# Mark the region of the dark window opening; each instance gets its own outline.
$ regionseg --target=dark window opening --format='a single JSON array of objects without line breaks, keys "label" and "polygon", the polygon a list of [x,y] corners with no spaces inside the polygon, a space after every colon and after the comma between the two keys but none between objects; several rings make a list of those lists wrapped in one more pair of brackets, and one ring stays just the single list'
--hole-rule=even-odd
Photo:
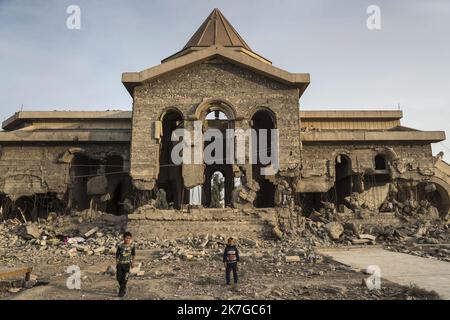
[{"label": "dark window opening", "polygon": [[375,170],[387,170],[387,162],[385,156],[381,155],[377,155],[375,158]]},{"label": "dark window opening", "polygon": [[[269,178],[261,174],[261,170],[265,165],[262,164],[260,160],[261,154],[270,157],[272,153],[271,129],[275,129],[275,121],[270,113],[264,110],[260,110],[253,115],[251,122],[252,129],[256,130],[257,141],[252,144],[252,156],[256,163],[252,164],[252,171],[253,179],[259,184],[260,188],[256,195],[254,206],[258,208],[273,207],[275,206],[275,185],[266,178]],[[266,144],[267,149],[263,151],[260,147],[260,141],[263,137],[262,132],[258,131],[263,129],[265,129],[267,133],[265,138],[267,139]]]}]

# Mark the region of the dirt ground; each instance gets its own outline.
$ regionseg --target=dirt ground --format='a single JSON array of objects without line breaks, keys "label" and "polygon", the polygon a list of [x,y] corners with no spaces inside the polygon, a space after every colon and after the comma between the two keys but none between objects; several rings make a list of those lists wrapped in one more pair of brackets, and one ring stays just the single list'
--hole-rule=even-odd
[{"label": "dirt ground", "polygon": [[[251,238],[247,235],[233,235],[237,241],[241,257],[239,265],[239,287],[235,290],[226,286],[222,257],[224,244],[229,235],[216,233],[203,234],[196,232],[183,236],[176,232],[177,238],[160,238],[150,235],[154,221],[135,222],[147,232],[133,233],[137,251],[136,264],[141,264],[140,273],[130,276],[128,299],[219,299],[223,300],[262,299],[286,299],[290,300],[325,299],[367,300],[380,299],[438,299],[437,294],[412,286],[404,287],[383,279],[380,290],[369,290],[362,281],[370,276],[321,254],[319,248],[355,248],[354,239],[364,240],[368,247],[380,246],[388,250],[431,259],[438,259],[447,264],[450,260],[449,240],[450,228],[448,223],[433,224],[426,222],[409,223],[395,228],[390,226],[363,228],[347,223],[342,225],[335,223],[341,229],[338,239],[332,240],[326,224],[304,219],[304,225],[295,232],[288,232],[279,240],[262,237]],[[124,228],[114,215],[100,214],[95,218],[82,212],[66,216],[57,216],[34,223],[22,223],[16,219],[0,222],[0,271],[25,266],[33,266],[33,280],[26,290],[22,281],[0,281],[0,299],[47,299],[51,300],[70,299],[117,299],[117,283],[114,275],[115,249],[121,238]],[[81,270],[81,290],[69,290],[65,283],[71,275],[66,271],[69,266],[78,266]],[[185,221],[186,227],[198,225],[197,221]]]},{"label": "dirt ground", "polygon": [[[315,262],[303,257],[300,262],[290,263],[272,257],[285,248],[274,246],[268,248],[243,249],[239,272],[239,285],[236,290],[225,286],[223,266],[220,249],[206,249],[204,256],[188,260],[177,258],[162,259],[166,249],[138,250],[137,263],[142,262],[141,270],[145,271],[143,276],[130,275],[128,295],[123,299],[150,299],[154,300],[163,299],[177,300],[182,299],[219,299],[223,300],[260,299],[293,299],[298,300],[319,299],[351,299],[418,299],[437,298],[431,294],[412,287],[405,287],[383,280],[381,290],[369,290],[361,281],[369,276],[326,258],[317,256]],[[114,264],[114,256],[86,256],[67,258],[42,260],[34,266],[34,274],[40,279],[48,280],[49,284],[27,289],[22,289],[18,292],[4,287],[1,293],[1,299],[54,300],[117,300],[117,284],[113,275],[105,274],[107,267]],[[65,284],[69,275],[65,270],[72,265],[78,265],[81,269],[81,290],[69,290]]]}]

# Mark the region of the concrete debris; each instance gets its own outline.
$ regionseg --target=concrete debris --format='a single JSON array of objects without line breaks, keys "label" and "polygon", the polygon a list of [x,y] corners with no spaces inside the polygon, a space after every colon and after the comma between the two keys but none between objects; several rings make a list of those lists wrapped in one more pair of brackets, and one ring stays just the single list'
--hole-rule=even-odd
[{"label": "concrete debris", "polygon": [[232,199],[233,207],[237,209],[253,208],[253,204],[256,198],[257,193],[260,189],[259,184],[255,181],[251,181],[247,183],[235,188],[232,193]]},{"label": "concrete debris", "polygon": [[327,224],[326,223],[325,227],[328,232],[328,233],[333,240],[338,240],[343,233],[344,232],[344,228],[341,223],[335,222],[331,222]]},{"label": "concrete debris", "polygon": [[85,242],[85,239],[81,237],[76,237],[72,238],[68,238],[67,241],[68,244],[72,244],[74,245],[76,244]]},{"label": "concrete debris", "polygon": [[368,234],[359,234],[359,238],[362,239],[367,239],[373,241],[377,240],[376,239],[376,236],[375,236]]},{"label": "concrete debris", "polygon": [[103,254],[106,250],[107,249],[103,246],[96,248],[93,250],[94,253],[99,254]]},{"label": "concrete debris", "polygon": [[286,262],[290,263],[294,263],[301,262],[301,260],[299,256],[286,256],[285,259]]},{"label": "concrete debris", "polygon": [[35,239],[39,239],[41,234],[41,233],[38,226],[34,224],[30,224],[25,226],[23,237],[26,239],[31,239],[31,238]]},{"label": "concrete debris", "polygon": [[252,247],[256,247],[258,246],[258,242],[252,239],[246,238],[239,238],[238,240],[240,244],[242,244]]},{"label": "concrete debris", "polygon": [[98,229],[100,228],[96,227],[94,228],[93,228],[87,232],[83,235],[86,238],[88,238],[93,235],[98,231],[100,230]]}]

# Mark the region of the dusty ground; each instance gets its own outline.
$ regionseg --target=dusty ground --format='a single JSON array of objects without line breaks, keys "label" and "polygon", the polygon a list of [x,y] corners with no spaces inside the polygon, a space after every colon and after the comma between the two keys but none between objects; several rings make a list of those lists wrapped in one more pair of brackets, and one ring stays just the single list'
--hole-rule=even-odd
[{"label": "dusty ground", "polygon": [[[251,299],[408,299],[433,297],[414,288],[406,288],[384,280],[381,290],[369,291],[362,283],[362,279],[368,276],[341,264],[318,257],[315,262],[303,257],[299,263],[288,263],[284,261],[274,261],[273,253],[284,248],[271,247],[243,250],[239,273],[241,278],[238,291],[234,291],[224,285],[224,274],[219,249],[207,249],[204,257],[187,260],[176,258],[160,260],[166,249],[138,250],[138,261],[142,263],[142,268],[145,272],[145,276],[131,276],[129,284],[129,293],[126,299]],[[51,282],[45,286],[38,286],[31,289],[23,289],[17,293],[12,293],[5,289],[0,296],[4,299],[116,299],[116,286],[115,277],[103,273],[114,261],[114,256],[82,256],[84,257],[64,258],[56,262],[52,259],[35,264],[34,274],[43,279],[47,279]],[[65,273],[67,266],[78,264],[82,270],[82,290],[67,290],[66,281],[69,275]]]},{"label": "dusty ground", "polygon": [[[149,230],[135,237],[142,274],[130,277],[128,299],[351,299],[417,299],[438,298],[435,294],[413,287],[404,287],[383,279],[381,290],[370,291],[362,282],[368,275],[318,254],[318,248],[354,248],[352,240],[364,234],[373,238],[366,246],[380,245],[386,249],[431,259],[438,259],[446,263],[450,262],[450,227],[448,223],[435,224],[418,222],[406,224],[396,228],[390,226],[363,228],[347,223],[341,229],[339,239],[331,240],[324,223],[314,222],[306,219],[304,225],[294,232],[287,233],[282,241],[268,240],[264,238],[249,238],[238,236],[238,242],[241,253],[240,273],[240,283],[237,291],[232,291],[224,285],[224,268],[221,255],[227,234],[204,234],[196,233],[192,236],[168,239],[149,237],[153,221],[147,222]],[[0,299],[117,299],[117,286],[114,275],[104,273],[114,262],[114,250],[121,237],[123,227],[117,217],[102,214],[95,219],[82,213],[76,213],[69,216],[61,216],[39,221],[39,224],[23,224],[15,220],[0,223],[0,268],[16,268],[22,266],[32,266],[34,275],[40,280],[45,280],[48,284],[23,290],[20,281],[0,281]],[[81,290],[69,290],[65,284],[69,276],[66,272],[67,268],[74,265],[81,267]],[[66,242],[67,238],[84,236],[81,243]],[[100,229],[89,235],[83,235],[95,226]],[[296,257],[299,262],[286,262],[288,257]]]}]

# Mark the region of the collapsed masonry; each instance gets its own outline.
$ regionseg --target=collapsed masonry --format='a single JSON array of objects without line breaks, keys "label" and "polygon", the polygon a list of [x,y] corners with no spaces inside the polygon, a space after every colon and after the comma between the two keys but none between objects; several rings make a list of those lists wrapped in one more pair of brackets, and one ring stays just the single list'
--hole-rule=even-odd
[{"label": "collapsed masonry", "polygon": [[[102,211],[118,215],[131,213],[143,205],[158,206],[162,196],[170,209],[208,207],[211,202],[211,179],[218,171],[224,178],[224,206],[245,210],[255,208],[278,208],[278,218],[303,216],[331,221],[336,214],[365,218],[381,215],[386,212],[406,218],[421,215],[432,219],[447,218],[450,206],[450,166],[439,157],[433,157],[430,144],[445,140],[444,132],[414,130],[401,125],[402,111],[299,111],[299,100],[311,81],[308,74],[290,73],[272,66],[270,61],[252,51],[222,14],[216,8],[182,50],[166,59],[159,65],[143,71],[123,74],[121,80],[133,99],[133,113],[121,111],[85,112],[19,112],[3,123],[4,131],[0,132],[0,214],[3,219],[37,220],[53,212],[81,211],[87,209]],[[195,122],[201,122],[203,130],[212,128],[224,133],[229,129],[277,129],[280,170],[274,175],[261,175],[262,162],[250,163],[249,159],[241,165],[219,163],[175,165],[170,156],[175,144],[170,140],[174,130],[180,128],[193,132]],[[258,144],[251,154],[260,154]],[[227,145],[228,136],[224,135],[223,147]]]}]

